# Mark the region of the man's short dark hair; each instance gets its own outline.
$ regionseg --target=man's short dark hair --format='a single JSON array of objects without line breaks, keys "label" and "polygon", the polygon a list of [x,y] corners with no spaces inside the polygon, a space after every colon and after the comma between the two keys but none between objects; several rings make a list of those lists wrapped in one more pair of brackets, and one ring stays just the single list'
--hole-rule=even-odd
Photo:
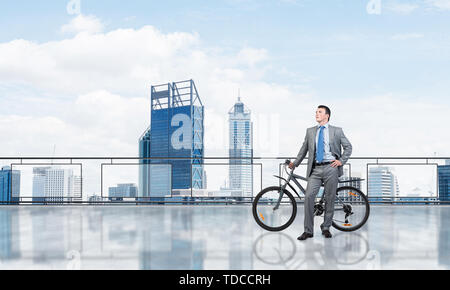
[{"label": "man's short dark hair", "polygon": [[326,114],[330,115],[329,116],[328,122],[331,118],[331,110],[329,109],[330,108],[324,105],[320,105],[320,106],[317,107],[320,108],[325,109]]}]

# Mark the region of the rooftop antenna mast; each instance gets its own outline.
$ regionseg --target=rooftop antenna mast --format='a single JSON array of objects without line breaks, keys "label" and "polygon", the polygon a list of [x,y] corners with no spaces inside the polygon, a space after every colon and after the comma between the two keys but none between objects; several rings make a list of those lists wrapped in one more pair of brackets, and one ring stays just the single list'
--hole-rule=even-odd
[{"label": "rooftop antenna mast", "polygon": [[56,148],[56,144],[54,144],[53,148],[53,152],[51,162],[52,166],[53,165],[53,161],[55,156]]}]

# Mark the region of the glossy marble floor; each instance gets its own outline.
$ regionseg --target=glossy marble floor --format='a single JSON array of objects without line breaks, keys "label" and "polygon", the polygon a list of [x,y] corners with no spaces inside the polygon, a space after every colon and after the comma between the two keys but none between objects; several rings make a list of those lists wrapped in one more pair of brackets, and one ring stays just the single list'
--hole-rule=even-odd
[{"label": "glossy marble floor", "polygon": [[303,206],[299,206],[297,219],[291,227],[280,233],[271,233],[258,228],[251,215],[251,207],[246,205],[230,206],[77,206],[51,207],[34,206],[12,207],[0,207],[0,269],[450,269],[450,206],[373,206],[367,226],[354,233],[343,233],[332,229],[334,236],[331,240],[323,238],[318,227],[320,220],[316,220],[315,238],[301,242],[296,239],[303,229]]}]

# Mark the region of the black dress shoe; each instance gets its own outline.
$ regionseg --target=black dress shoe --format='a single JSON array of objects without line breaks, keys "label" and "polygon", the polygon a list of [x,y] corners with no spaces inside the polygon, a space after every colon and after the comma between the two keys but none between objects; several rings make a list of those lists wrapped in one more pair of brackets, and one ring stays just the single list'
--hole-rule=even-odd
[{"label": "black dress shoe", "polygon": [[296,239],[301,240],[305,240],[309,238],[312,238],[313,236],[314,235],[306,232],[304,232],[304,233]]},{"label": "black dress shoe", "polygon": [[332,235],[329,230],[323,230],[322,233],[323,236],[324,234],[325,238],[331,238],[332,236]]}]

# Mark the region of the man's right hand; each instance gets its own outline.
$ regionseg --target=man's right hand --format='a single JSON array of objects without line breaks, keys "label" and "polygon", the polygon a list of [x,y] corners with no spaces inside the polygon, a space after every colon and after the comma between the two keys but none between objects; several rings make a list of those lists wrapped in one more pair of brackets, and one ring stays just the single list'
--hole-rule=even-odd
[{"label": "man's right hand", "polygon": [[295,169],[293,168],[295,167],[293,162],[292,162],[287,166],[291,169]]}]

